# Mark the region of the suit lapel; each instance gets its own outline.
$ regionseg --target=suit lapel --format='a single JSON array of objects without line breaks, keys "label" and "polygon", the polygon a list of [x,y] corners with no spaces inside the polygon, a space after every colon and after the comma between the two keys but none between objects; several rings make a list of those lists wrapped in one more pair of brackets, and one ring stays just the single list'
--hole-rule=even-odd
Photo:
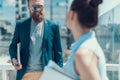
[{"label": "suit lapel", "polygon": [[44,48],[46,42],[44,41],[46,41],[48,36],[47,37],[48,28],[48,24],[47,20],[44,20],[44,29],[43,40],[43,44],[42,44]]},{"label": "suit lapel", "polygon": [[25,27],[26,32],[25,30],[26,34],[25,38],[26,36],[26,43],[29,48],[30,38],[30,34],[31,22],[31,18],[29,18],[25,25],[26,29]]}]

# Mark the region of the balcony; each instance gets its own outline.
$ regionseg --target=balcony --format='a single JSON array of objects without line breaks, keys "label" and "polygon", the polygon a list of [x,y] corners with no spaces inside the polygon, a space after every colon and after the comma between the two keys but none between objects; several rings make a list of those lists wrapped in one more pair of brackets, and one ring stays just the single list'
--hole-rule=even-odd
[{"label": "balcony", "polygon": [[1,76],[2,74],[2,80],[10,80],[7,75],[7,71],[11,71],[9,70],[15,71],[14,67],[10,64],[3,64],[5,65],[0,65],[0,71],[2,72]]},{"label": "balcony", "polygon": [[[3,64],[5,65],[0,65],[0,71],[2,71],[2,80],[10,80],[7,75],[7,71],[11,70],[14,71],[15,71],[14,67],[10,64]],[[107,64],[106,67],[107,67],[107,71],[117,71],[119,75],[118,78],[118,80],[120,80],[120,64]]]}]

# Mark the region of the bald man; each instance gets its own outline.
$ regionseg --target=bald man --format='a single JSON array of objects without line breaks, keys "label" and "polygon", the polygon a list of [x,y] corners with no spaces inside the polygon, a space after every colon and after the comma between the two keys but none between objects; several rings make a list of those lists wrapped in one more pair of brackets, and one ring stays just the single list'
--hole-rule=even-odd
[{"label": "bald man", "polygon": [[[61,43],[60,39],[59,26],[53,22],[48,20],[44,19],[44,0],[28,0],[28,7],[30,12],[30,16],[32,16],[28,19],[19,21],[20,22],[17,22],[13,38],[9,48],[9,51],[10,55],[13,65],[17,71],[17,75],[16,80],[39,80],[40,76],[41,76],[45,66],[48,64],[49,60],[53,60],[55,62],[60,66],[62,67],[63,63],[62,54]],[[17,63],[19,62],[17,58],[17,44],[20,43],[20,54],[21,64]]]}]

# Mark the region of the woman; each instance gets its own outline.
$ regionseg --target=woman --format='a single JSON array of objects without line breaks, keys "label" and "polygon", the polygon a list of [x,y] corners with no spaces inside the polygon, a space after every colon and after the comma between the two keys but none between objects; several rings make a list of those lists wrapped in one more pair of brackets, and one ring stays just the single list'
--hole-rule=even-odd
[{"label": "woman", "polygon": [[105,61],[105,57],[103,52],[96,39],[94,31],[91,30],[94,28],[95,28],[98,22],[98,7],[101,2],[102,4],[102,0],[74,0],[71,5],[70,9],[67,15],[67,19],[66,24],[68,28],[72,31],[75,41],[71,46],[71,54],[68,61],[67,62],[63,68],[65,71],[70,73],[78,80],[108,80],[106,73]]}]

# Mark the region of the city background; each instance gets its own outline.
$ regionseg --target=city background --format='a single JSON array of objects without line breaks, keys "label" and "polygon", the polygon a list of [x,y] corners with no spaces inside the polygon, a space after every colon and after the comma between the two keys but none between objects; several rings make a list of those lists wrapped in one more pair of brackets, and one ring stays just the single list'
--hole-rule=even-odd
[{"label": "city background", "polygon": [[[120,13],[120,1],[118,0],[113,0],[115,1],[110,0],[104,0],[103,4],[100,7],[99,17],[99,21],[98,25],[95,30],[96,34],[96,36],[105,54],[107,65],[107,74],[109,78],[109,80],[120,80]],[[8,50],[9,45],[13,36],[14,29],[15,27],[16,21],[23,19],[25,19],[29,17],[28,4],[27,0],[0,0],[0,80],[15,80],[15,75],[16,71],[14,69],[11,65],[11,63]],[[69,55],[69,48],[71,44],[74,40],[70,31],[67,29],[65,24],[66,20],[66,12],[68,11],[69,5],[70,0],[45,0],[45,18],[52,20],[60,25],[61,40],[63,53],[64,61],[65,63]],[[109,1],[109,4],[108,2]]]}]

